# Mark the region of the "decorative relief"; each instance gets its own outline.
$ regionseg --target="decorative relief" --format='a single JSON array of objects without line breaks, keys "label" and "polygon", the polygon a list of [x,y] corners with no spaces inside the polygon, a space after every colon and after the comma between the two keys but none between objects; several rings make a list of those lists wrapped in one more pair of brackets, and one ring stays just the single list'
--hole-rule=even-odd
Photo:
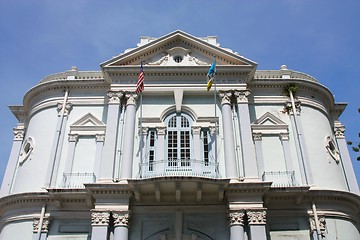
[{"label": "decorative relief", "polygon": [[248,223],[251,224],[266,224],[266,211],[264,210],[249,210],[247,211]]},{"label": "decorative relief", "polygon": [[[58,116],[62,116],[60,115],[63,114],[63,116],[67,116],[69,115],[71,110],[72,110],[73,104],[68,102],[63,107],[63,103],[61,102],[59,102],[57,106]],[[62,108],[64,107],[64,109]]]},{"label": "decorative relief", "polygon": [[129,227],[129,212],[114,212],[113,211],[112,216],[114,220],[114,226],[122,226]]},{"label": "decorative relief", "polygon": [[14,140],[23,140],[24,136],[25,130],[23,126],[19,126],[15,128],[13,128],[14,138]]},{"label": "decorative relief", "polygon": [[[49,227],[49,223],[50,223],[48,218],[43,218],[43,220],[41,228],[41,232],[44,233],[48,232]],[[34,218],[33,225],[33,232],[36,233],[38,232],[40,223],[40,218],[36,218],[35,220]]]},{"label": "decorative relief", "polygon": [[123,92],[119,91],[110,91],[107,93],[108,99],[109,97],[109,102],[107,103],[113,104],[117,103],[119,104],[121,100],[121,99],[123,96],[124,95]]},{"label": "decorative relief", "polygon": [[110,214],[109,212],[93,212],[91,213],[92,219],[92,225],[103,225],[105,226],[109,224]]},{"label": "decorative relief", "polygon": [[30,158],[30,156],[33,152],[35,145],[34,139],[32,137],[28,137],[24,142],[21,148],[19,156],[19,164],[20,166],[23,165],[26,160]]},{"label": "decorative relief", "polygon": [[[292,103],[290,102],[286,102],[284,108],[282,112],[285,113],[289,114],[293,114],[292,107]],[[294,104],[295,104],[295,109],[296,113],[300,113],[301,111],[301,102],[297,100]]]},{"label": "decorative relief", "polygon": [[334,127],[335,137],[338,138],[345,138],[345,133],[344,135],[345,131],[345,126],[341,125],[339,126]]},{"label": "decorative relief", "polygon": [[340,159],[340,153],[336,144],[334,140],[335,139],[332,139],[329,135],[326,140],[327,143],[325,148],[326,148],[330,155],[336,162],[337,163],[339,163]]},{"label": "decorative relief", "polygon": [[244,225],[244,220],[245,212],[243,211],[231,211],[233,212],[229,212],[229,216],[230,226],[233,225]]},{"label": "decorative relief", "polygon": [[[318,216],[319,229],[322,236],[324,237],[326,232],[326,221],[325,217],[321,216]],[[317,231],[316,228],[315,218],[314,217],[310,217],[312,218],[309,218],[311,230],[312,232]]]}]

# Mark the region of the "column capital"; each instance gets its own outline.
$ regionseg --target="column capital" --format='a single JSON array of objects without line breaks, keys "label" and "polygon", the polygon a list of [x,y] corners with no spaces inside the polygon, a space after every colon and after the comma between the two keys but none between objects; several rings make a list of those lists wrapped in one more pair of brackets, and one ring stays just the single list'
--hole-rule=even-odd
[{"label": "column capital", "polygon": [[216,135],[218,132],[218,127],[214,126],[209,126],[210,135]]},{"label": "column capital", "polygon": [[[320,230],[322,236],[325,236],[326,230],[326,220],[324,216],[318,216],[318,222]],[[311,231],[316,231],[316,227],[315,218],[314,216],[311,216],[309,219]]]},{"label": "column capital", "polygon": [[247,90],[238,90],[234,91],[234,95],[236,98],[236,100],[238,104],[241,103],[248,103],[248,99],[247,96],[249,96],[251,92],[249,89],[245,89]]},{"label": "column capital", "polygon": [[158,136],[159,135],[165,135],[166,133],[166,127],[164,126],[157,126],[156,128]]},{"label": "column capital", "polygon": [[105,134],[96,134],[95,137],[96,142],[104,142],[105,140]]},{"label": "column capital", "polygon": [[252,133],[254,141],[262,141],[262,133]]},{"label": "column capital", "polygon": [[123,97],[124,93],[121,91],[108,91],[107,95],[108,97],[108,103],[111,104],[120,104],[121,98]]},{"label": "column capital", "polygon": [[248,219],[249,226],[250,225],[262,225],[266,224],[266,210],[264,209],[251,209],[246,211]]},{"label": "column capital", "polygon": [[231,98],[233,94],[231,91],[220,91],[219,90],[218,95],[221,99],[221,105],[227,104],[231,104]]},{"label": "column capital", "polygon": [[283,141],[289,141],[289,132],[283,132],[285,133],[280,133],[279,136],[280,140]]},{"label": "column capital", "polygon": [[80,135],[76,134],[69,133],[68,136],[68,141],[71,142],[77,142],[79,137],[79,136]]},{"label": "column capital", "polygon": [[149,128],[150,127],[142,127],[144,126],[141,127],[139,126],[138,132],[140,136],[146,136],[148,132]]},{"label": "column capital", "polygon": [[335,137],[338,138],[345,138],[345,126],[343,125],[336,125],[334,128]]},{"label": "column capital", "polygon": [[110,217],[110,213],[108,212],[95,212],[95,211],[91,213],[92,221],[92,226],[108,226],[109,224]]},{"label": "column capital", "polygon": [[[43,220],[41,228],[41,232],[44,233],[48,232],[49,226],[49,218],[45,217],[44,219],[43,217]],[[39,229],[40,222],[40,218],[35,218],[33,222],[33,233],[37,233]]]},{"label": "column capital", "polygon": [[131,105],[136,105],[136,101],[138,97],[138,94],[132,92],[129,92],[125,93],[126,102],[126,106]]},{"label": "column capital", "polygon": [[230,226],[237,225],[239,225],[244,226],[244,222],[245,212],[244,210],[240,210],[238,211],[230,211],[229,214],[229,218]]},{"label": "column capital", "polygon": [[114,226],[120,226],[129,227],[130,212],[128,211],[121,211],[119,212],[112,212],[112,216],[114,220]]},{"label": "column capital", "polygon": [[201,130],[201,126],[192,126],[191,129],[192,127],[192,131],[194,135],[200,135]]},{"label": "column capital", "polygon": [[18,141],[22,141],[24,138],[25,130],[24,126],[20,125],[22,126],[18,126],[14,128],[13,127],[14,140]]},{"label": "column capital", "polygon": [[[292,107],[292,103],[289,101],[288,100],[285,104],[284,109],[282,112],[289,114],[293,114]],[[301,110],[301,102],[299,100],[295,100],[295,112],[298,114],[300,114]]]},{"label": "column capital", "polygon": [[57,105],[58,116],[61,116],[63,110],[63,115],[66,116],[68,116],[70,113],[72,109],[73,105],[72,103],[68,102],[66,102],[65,106],[63,106],[63,102],[58,102]]}]

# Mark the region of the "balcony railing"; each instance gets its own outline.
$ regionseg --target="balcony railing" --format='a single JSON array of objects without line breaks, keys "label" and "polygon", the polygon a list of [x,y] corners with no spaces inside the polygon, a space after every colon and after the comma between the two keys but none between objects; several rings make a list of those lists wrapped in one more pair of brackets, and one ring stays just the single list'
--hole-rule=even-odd
[{"label": "balcony railing", "polygon": [[272,187],[291,187],[299,185],[296,183],[295,176],[295,172],[293,171],[275,171],[273,172],[264,172],[262,176],[262,180],[272,182]]},{"label": "balcony railing", "polygon": [[216,163],[202,161],[191,159],[168,159],[170,160],[154,161],[140,164],[139,169],[139,178],[150,178],[154,177],[175,176],[185,176],[200,177],[215,178],[219,178],[220,176],[218,169],[218,164]]},{"label": "balcony railing", "polygon": [[94,173],[63,173],[63,180],[62,187],[65,188],[84,188],[84,183],[93,183],[96,181],[96,177]]}]

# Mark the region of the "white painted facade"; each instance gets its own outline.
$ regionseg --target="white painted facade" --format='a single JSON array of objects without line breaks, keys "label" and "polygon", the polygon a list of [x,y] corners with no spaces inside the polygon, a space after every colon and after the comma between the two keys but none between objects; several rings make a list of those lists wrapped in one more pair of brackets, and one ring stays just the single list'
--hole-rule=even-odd
[{"label": "white painted facade", "polygon": [[[126,50],[121,54],[101,64],[101,71],[80,71],[74,67],[68,71],[51,75],[42,80],[25,94],[23,106],[10,106],[11,110],[20,122],[14,129],[14,140],[0,194],[0,239],[93,239],[138,240],[189,239],[216,240],[349,239],[359,239],[360,203],[359,189],[346,145],[344,127],[338,119],[347,104],[334,102],[332,93],[311,76],[281,66],[280,70],[257,70],[256,63],[229,49],[221,48],[215,37],[198,38],[181,31],[176,31],[159,38],[142,37],[136,48]],[[207,72],[214,59],[216,60],[216,80],[210,91],[206,91]],[[141,62],[145,73],[145,90],[140,94],[134,93]]]}]

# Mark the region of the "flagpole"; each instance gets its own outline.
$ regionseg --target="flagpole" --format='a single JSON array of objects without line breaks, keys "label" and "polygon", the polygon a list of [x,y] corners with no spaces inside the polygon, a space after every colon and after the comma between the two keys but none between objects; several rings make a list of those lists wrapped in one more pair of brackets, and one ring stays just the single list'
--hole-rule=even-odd
[{"label": "flagpole", "polygon": [[[216,94],[217,96],[216,81],[216,68],[215,66],[214,77],[214,104],[215,126],[215,155],[214,153],[215,161],[215,167],[217,163],[217,132],[218,134],[217,125],[217,99]],[[214,56],[214,61],[216,64],[216,56]],[[217,166],[216,169],[216,174],[218,174],[218,171]]]}]

